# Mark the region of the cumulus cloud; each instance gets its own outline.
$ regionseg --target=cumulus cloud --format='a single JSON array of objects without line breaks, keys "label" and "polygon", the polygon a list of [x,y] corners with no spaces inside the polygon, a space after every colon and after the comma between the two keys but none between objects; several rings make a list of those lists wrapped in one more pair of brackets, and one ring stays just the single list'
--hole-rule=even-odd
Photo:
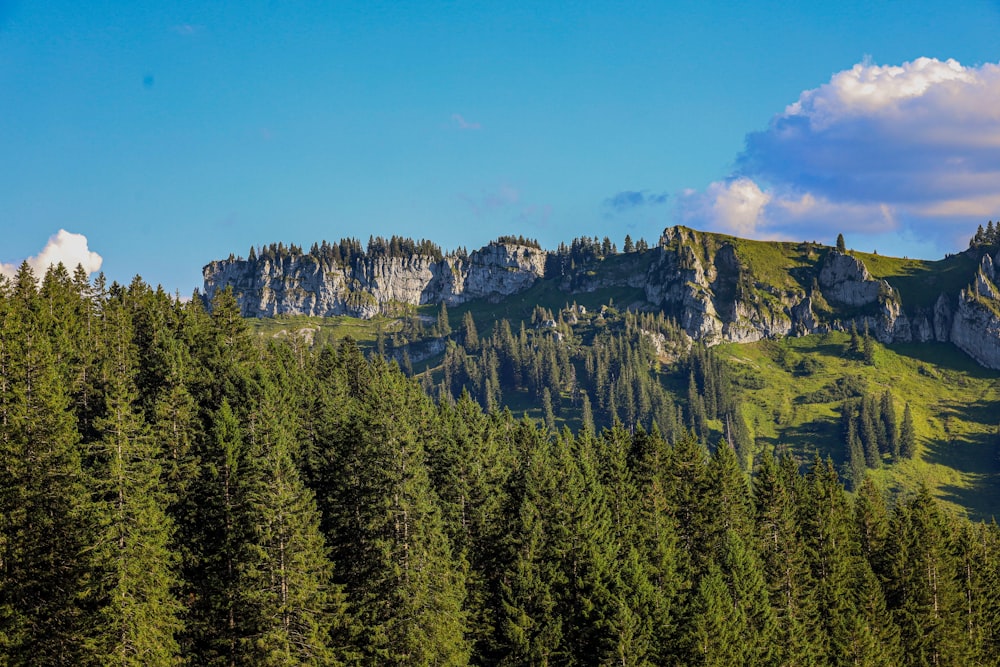
[{"label": "cumulus cloud", "polygon": [[1000,214],[1000,63],[968,68],[955,61],[921,58],[896,67],[862,63],[834,75],[829,82],[806,92],[773,118],[766,129],[748,135],[734,175],[699,192],[683,193],[676,207],[680,219],[758,235],[795,237],[812,236],[818,224],[832,232],[851,229],[881,233],[893,230],[934,237],[951,247],[957,229],[965,230]]},{"label": "cumulus cloud", "polygon": [[771,200],[771,195],[760,188],[753,180],[743,177],[713,183],[703,192],[688,190],[682,193],[678,203],[680,217],[685,222],[695,225],[706,223],[714,229],[740,236],[759,237],[762,232],[760,228],[764,209]]},{"label": "cumulus cloud", "polygon": [[[89,250],[87,238],[83,235],[69,232],[61,229],[58,233],[50,237],[46,245],[37,255],[27,258],[26,262],[40,281],[50,266],[61,263],[72,273],[79,264],[89,275],[99,270],[104,259],[97,253]],[[21,263],[5,264],[0,263],[0,273],[8,277],[14,277]]]},{"label": "cumulus cloud", "polygon": [[665,193],[657,194],[644,191],[622,191],[604,200],[604,206],[611,211],[615,213],[623,213],[629,210],[646,206],[658,205],[666,203],[669,196]]}]

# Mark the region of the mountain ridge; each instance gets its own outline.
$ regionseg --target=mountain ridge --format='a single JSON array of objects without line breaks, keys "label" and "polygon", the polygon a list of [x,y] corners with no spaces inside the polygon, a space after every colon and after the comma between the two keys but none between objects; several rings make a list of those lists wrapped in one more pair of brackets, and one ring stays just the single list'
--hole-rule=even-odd
[{"label": "mountain ridge", "polygon": [[284,314],[341,315],[369,318],[408,306],[443,303],[451,306],[481,299],[496,303],[526,290],[539,281],[552,281],[567,297],[604,288],[625,287],[641,290],[644,298],[627,306],[637,310],[662,312],[675,319],[689,338],[711,345],[836,331],[867,330],[881,342],[950,342],[984,366],[1000,370],[1000,249],[979,245],[937,261],[913,260],[837,249],[810,242],[760,242],[677,226],[665,229],[656,247],[619,253],[609,241],[583,238],[549,252],[533,242],[506,237],[473,252],[429,253],[425,241],[408,253],[368,252],[335,257],[293,248],[211,262],[203,269],[207,302],[221,289],[232,288],[244,316],[264,317]]}]

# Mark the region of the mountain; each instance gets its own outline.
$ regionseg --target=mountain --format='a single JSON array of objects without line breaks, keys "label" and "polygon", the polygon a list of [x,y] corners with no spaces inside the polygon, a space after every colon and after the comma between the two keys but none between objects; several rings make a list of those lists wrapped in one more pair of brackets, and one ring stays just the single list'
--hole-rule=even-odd
[{"label": "mountain", "polygon": [[1000,370],[1000,250],[984,244],[934,262],[839,250],[810,242],[795,243],[754,241],[677,226],[666,229],[655,247],[625,245],[631,251],[618,253],[610,242],[585,237],[551,252],[529,240],[505,237],[475,251],[444,254],[433,244],[399,239],[370,241],[365,252],[356,240],[314,247],[308,252],[279,245],[251,251],[247,259],[234,257],[209,263],[203,270],[205,299],[210,301],[219,290],[232,287],[244,316],[307,315],[319,316],[348,315],[364,318],[404,311],[408,305],[441,304],[452,306],[479,300],[496,303],[543,283],[573,299],[575,295],[616,288],[633,290],[634,301],[625,305],[637,311],[661,312],[674,319],[687,336],[710,346],[725,342],[745,342],[833,331],[867,330],[881,343],[949,341],[985,367]]}]

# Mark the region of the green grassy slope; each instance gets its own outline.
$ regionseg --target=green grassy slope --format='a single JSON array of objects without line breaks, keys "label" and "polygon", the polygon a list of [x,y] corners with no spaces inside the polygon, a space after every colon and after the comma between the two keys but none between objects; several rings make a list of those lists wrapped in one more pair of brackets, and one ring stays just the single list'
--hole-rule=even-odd
[{"label": "green grassy slope", "polygon": [[[716,348],[742,378],[743,412],[760,450],[788,448],[805,461],[816,452],[841,464],[845,458],[839,412],[842,400],[818,401],[815,395],[839,379],[854,375],[871,395],[891,390],[900,421],[906,402],[911,405],[920,447],[915,460],[885,466],[871,473],[879,484],[890,490],[910,490],[925,482],[944,500],[980,519],[1000,514],[1000,435],[1000,373],[983,369],[950,344],[876,345],[875,366],[868,366],[846,353],[849,336],[842,332],[742,345],[726,344]],[[473,314],[480,336],[489,335],[498,320],[508,319],[515,333],[523,320],[529,328],[536,305],[555,311],[572,302],[586,307],[590,314],[574,329],[572,345],[587,344],[599,327],[615,325],[589,318],[610,302],[620,309],[644,302],[643,290],[625,287],[607,287],[573,293],[561,290],[560,279],[548,279],[498,303],[475,301],[449,309],[452,330],[457,330],[466,312]],[[810,243],[763,242],[698,232],[692,247],[702,259],[712,258],[724,244],[733,244],[741,264],[758,282],[789,291],[808,291],[829,248]],[[852,251],[876,278],[885,278],[899,292],[904,309],[931,308],[941,292],[953,294],[970,283],[978,263],[978,253],[962,253],[934,262]],[[312,344],[335,342],[349,334],[367,348],[373,348],[379,329],[388,337],[403,326],[403,318],[418,313],[429,325],[437,316],[440,306],[406,307],[397,317],[381,317],[367,321],[346,317],[323,318],[289,317],[249,320],[251,327],[264,337],[291,337]],[[584,280],[595,277],[611,284],[627,272],[647,269],[655,254],[649,253],[613,256],[581,267]],[[515,413],[541,417],[541,408],[527,392],[507,391],[503,398]],[[683,404],[686,400],[686,380],[672,377],[668,366],[661,379]],[[430,372],[436,383],[442,354],[413,365],[417,373]],[[567,407],[557,418],[557,423],[575,428],[581,423],[577,407]]]},{"label": "green grassy slope", "polygon": [[[883,488],[893,491],[914,490],[920,482],[929,485],[942,500],[978,519],[1000,515],[1000,437],[996,436],[1000,414],[1000,372],[984,370],[950,344],[875,345],[875,366],[869,366],[848,354],[849,335],[837,333],[744,344],[723,344],[715,350],[732,365],[743,396],[742,411],[761,451],[787,449],[806,462],[816,453],[842,464],[845,457],[840,425],[840,399],[816,403],[816,395],[842,377],[854,376],[874,395],[890,389],[900,421],[907,401],[911,406],[919,443],[918,455],[912,461],[886,465],[870,473]],[[283,317],[248,321],[256,332],[265,337],[301,336],[304,330],[314,343],[334,342],[349,334],[366,347],[372,348],[379,325],[388,334],[400,325],[389,317],[366,321],[347,317],[329,318]],[[528,318],[535,302],[555,308],[565,304],[565,294],[542,287],[502,304],[470,304],[451,313],[452,326],[456,328],[465,309],[471,309],[482,330],[490,329],[495,318],[514,316],[515,331],[521,317]],[[505,401],[514,413],[541,418],[541,409],[527,392],[505,392]],[[610,298],[626,301],[633,295],[618,289],[577,296],[595,310]],[[558,424],[578,428],[580,416],[569,406],[559,415]],[[416,371],[435,371],[441,357],[417,365]],[[671,387],[682,403],[684,387]],[[662,377],[669,383],[669,372]]]},{"label": "green grassy slope", "polygon": [[[875,366],[868,366],[847,354],[848,335],[839,333],[741,345],[725,344],[718,349],[737,367],[763,380],[761,389],[745,389],[744,413],[762,447],[786,447],[805,459],[815,452],[842,463],[844,454],[839,422],[841,400],[813,403],[808,397],[844,376],[858,376],[872,394],[890,390],[900,419],[906,402],[910,403],[919,442],[918,455],[911,461],[886,466],[871,473],[883,487],[891,490],[912,489],[923,481],[943,499],[966,510],[974,517],[987,519],[1000,513],[1000,438],[996,435],[1000,414],[1000,373],[983,369],[950,344],[917,344],[876,346]],[[813,371],[807,375],[795,370],[801,360],[812,359]]]}]

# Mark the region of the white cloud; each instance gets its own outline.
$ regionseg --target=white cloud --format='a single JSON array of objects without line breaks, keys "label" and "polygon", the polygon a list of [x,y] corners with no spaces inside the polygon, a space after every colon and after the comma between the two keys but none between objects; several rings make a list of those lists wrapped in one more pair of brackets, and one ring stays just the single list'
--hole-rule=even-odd
[{"label": "white cloud", "polygon": [[[62,263],[71,274],[78,265],[82,265],[88,275],[98,271],[104,259],[97,253],[89,250],[87,238],[83,235],[61,230],[49,238],[47,243],[40,253],[27,259],[28,264],[40,281],[50,266]],[[11,264],[0,264],[0,273],[8,277],[14,277],[21,263]]]},{"label": "white cloud", "polygon": [[710,228],[739,236],[756,237],[765,232],[760,228],[763,221],[762,215],[772,196],[762,190],[752,179],[740,177],[727,181],[718,181],[713,183],[703,192],[689,190],[682,193],[678,199],[678,209],[683,220],[694,225],[707,224]]},{"label": "white cloud", "polygon": [[1000,63],[967,68],[956,61],[921,58],[896,67],[863,63],[833,75],[828,83],[804,92],[763,130],[749,134],[734,175],[697,193],[687,193],[679,217],[692,223],[703,223],[751,235],[782,234],[794,238],[815,237],[817,225],[837,231],[852,229],[875,234],[893,230],[937,239],[944,250],[953,250],[956,231],[974,230],[977,223],[1000,216]]}]

